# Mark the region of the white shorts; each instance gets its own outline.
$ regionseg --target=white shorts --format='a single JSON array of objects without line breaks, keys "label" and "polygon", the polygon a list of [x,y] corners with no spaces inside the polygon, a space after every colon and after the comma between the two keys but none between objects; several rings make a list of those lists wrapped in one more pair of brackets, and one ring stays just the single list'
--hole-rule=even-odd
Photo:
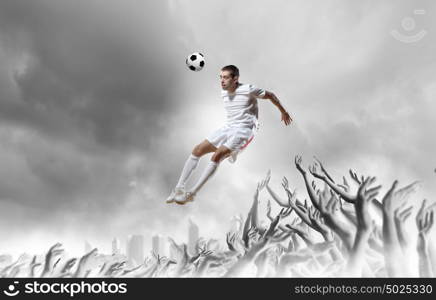
[{"label": "white shorts", "polygon": [[255,129],[239,127],[230,127],[224,124],[224,126],[210,133],[206,138],[210,143],[216,147],[224,146],[228,148],[232,151],[229,161],[233,163],[236,159],[238,153],[245,149],[254,137]]}]

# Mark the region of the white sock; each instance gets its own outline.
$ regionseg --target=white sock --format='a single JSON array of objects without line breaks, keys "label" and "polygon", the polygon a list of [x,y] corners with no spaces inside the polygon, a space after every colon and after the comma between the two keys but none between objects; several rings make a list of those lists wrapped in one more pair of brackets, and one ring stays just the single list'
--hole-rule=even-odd
[{"label": "white sock", "polygon": [[209,162],[206,167],[201,176],[197,182],[190,191],[192,193],[196,194],[201,188],[215,172],[219,164],[213,161],[209,161]]},{"label": "white sock", "polygon": [[197,166],[199,162],[199,157],[192,154],[190,154],[190,155],[186,161],[181,174],[178,182],[176,186],[176,188],[184,188],[186,182],[192,173],[192,172]]}]

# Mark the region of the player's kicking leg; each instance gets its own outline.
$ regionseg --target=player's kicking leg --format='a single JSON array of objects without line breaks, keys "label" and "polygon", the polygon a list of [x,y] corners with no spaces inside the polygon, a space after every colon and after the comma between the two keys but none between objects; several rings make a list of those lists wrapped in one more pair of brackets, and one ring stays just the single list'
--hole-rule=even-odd
[{"label": "player's kicking leg", "polygon": [[193,201],[196,194],[202,187],[213,175],[216,171],[220,162],[231,154],[231,150],[225,146],[220,146],[215,152],[212,157],[196,184],[190,190],[190,191],[186,193],[185,197],[181,200],[176,198],[175,202],[182,205],[188,202]]},{"label": "player's kicking leg", "polygon": [[218,149],[207,140],[205,140],[199,144],[195,146],[192,152],[186,161],[181,173],[180,177],[176,186],[169,196],[166,201],[168,203],[172,203],[178,200],[183,200],[186,195],[185,188],[185,184],[194,170],[197,166],[201,157],[202,156],[208,153],[214,152]]}]

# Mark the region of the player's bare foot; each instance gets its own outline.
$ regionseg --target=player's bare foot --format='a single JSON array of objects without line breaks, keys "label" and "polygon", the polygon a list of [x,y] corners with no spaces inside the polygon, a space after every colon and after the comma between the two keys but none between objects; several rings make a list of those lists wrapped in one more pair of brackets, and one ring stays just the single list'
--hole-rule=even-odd
[{"label": "player's bare foot", "polygon": [[187,192],[184,198],[179,200],[177,199],[175,199],[175,202],[180,205],[184,205],[189,202],[193,202],[194,200],[195,194],[190,192]]},{"label": "player's bare foot", "polygon": [[182,188],[175,188],[171,193],[169,197],[167,198],[166,203],[168,203],[168,204],[176,202],[176,199],[184,199],[185,194],[185,190]]}]

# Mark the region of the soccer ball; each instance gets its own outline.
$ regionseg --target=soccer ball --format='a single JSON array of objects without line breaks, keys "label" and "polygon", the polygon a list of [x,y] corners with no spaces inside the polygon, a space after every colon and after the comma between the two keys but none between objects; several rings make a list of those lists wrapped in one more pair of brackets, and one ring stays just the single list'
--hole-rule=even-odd
[{"label": "soccer ball", "polygon": [[194,52],[186,58],[186,64],[189,69],[193,71],[201,71],[205,64],[204,55],[198,52]]}]

